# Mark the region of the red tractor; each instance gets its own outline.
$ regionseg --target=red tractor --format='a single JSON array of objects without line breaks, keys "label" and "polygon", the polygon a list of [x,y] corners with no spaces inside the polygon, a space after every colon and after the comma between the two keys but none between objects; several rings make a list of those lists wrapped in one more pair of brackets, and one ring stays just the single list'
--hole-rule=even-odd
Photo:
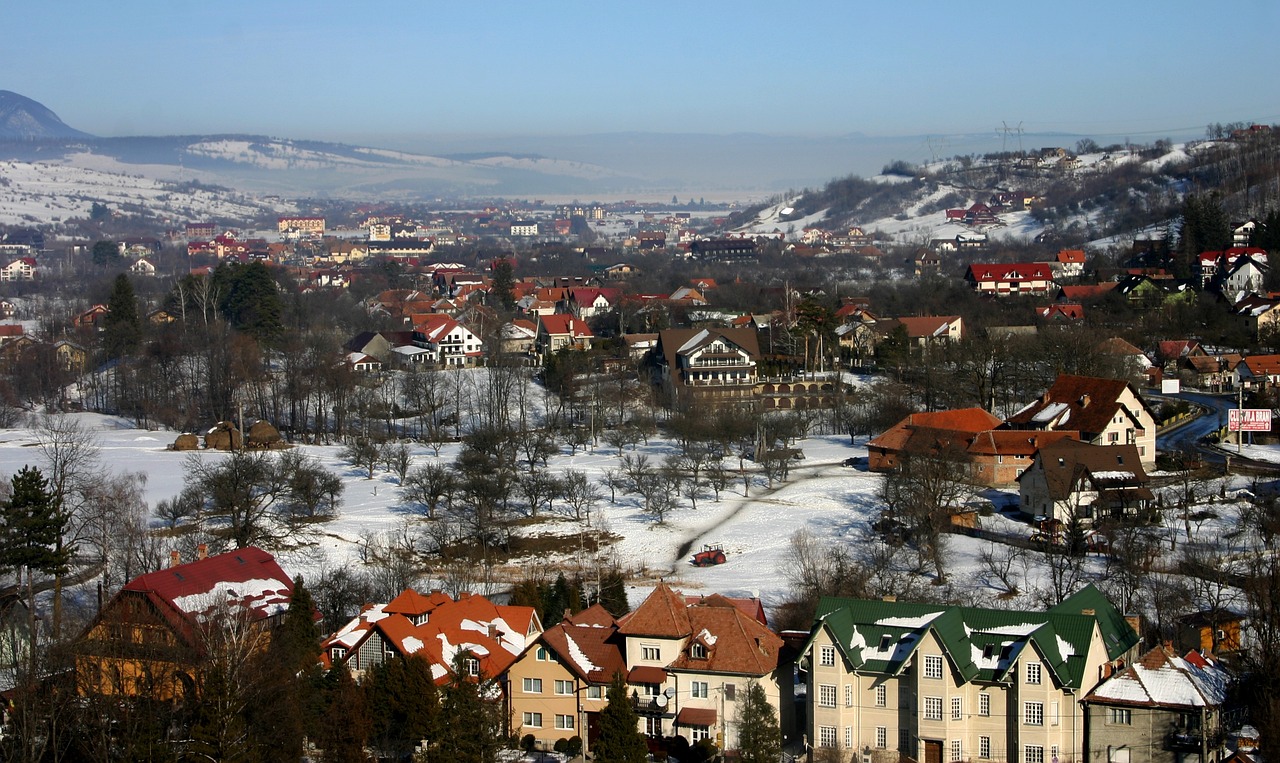
[{"label": "red tractor", "polygon": [[694,554],[691,559],[691,564],[698,567],[714,566],[725,563],[726,559],[725,553],[721,547],[717,545],[704,545],[701,551]]}]

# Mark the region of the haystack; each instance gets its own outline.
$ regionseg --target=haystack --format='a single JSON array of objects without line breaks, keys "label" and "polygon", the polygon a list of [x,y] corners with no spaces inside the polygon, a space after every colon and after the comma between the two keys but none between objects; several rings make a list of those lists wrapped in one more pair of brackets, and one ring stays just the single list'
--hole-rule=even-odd
[{"label": "haystack", "polygon": [[199,447],[199,439],[195,434],[189,433],[185,433],[178,436],[175,442],[171,445],[172,450],[179,451],[184,451],[197,450]]},{"label": "haystack", "polygon": [[265,420],[258,420],[248,429],[248,447],[253,448],[273,448],[280,447],[282,440],[281,434],[275,427]]},{"label": "haystack", "polygon": [[205,434],[205,447],[210,449],[223,450],[237,450],[243,448],[243,438],[240,432],[232,422],[224,421],[219,423]]}]

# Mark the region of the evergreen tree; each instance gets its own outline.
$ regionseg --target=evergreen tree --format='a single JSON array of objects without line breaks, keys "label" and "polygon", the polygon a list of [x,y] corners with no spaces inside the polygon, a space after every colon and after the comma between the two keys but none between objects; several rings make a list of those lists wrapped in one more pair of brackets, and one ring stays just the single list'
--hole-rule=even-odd
[{"label": "evergreen tree", "polygon": [[95,265],[102,267],[114,266],[120,262],[122,258],[119,247],[115,242],[108,240],[98,240],[94,245],[92,249],[92,260]]},{"label": "evergreen tree", "polygon": [[69,550],[59,548],[65,521],[58,513],[48,483],[38,468],[24,466],[12,479],[12,491],[9,500],[2,507],[3,535],[0,550],[0,567],[11,570],[29,569],[49,574],[60,574],[66,571],[70,557]]},{"label": "evergreen tree", "polygon": [[364,749],[369,737],[370,721],[366,708],[364,695],[343,663],[329,671],[326,683],[328,687],[324,717],[316,743],[324,751],[323,760],[327,763],[364,763],[370,759]]},{"label": "evergreen tree", "polygon": [[448,729],[427,759],[433,763],[494,763],[502,743],[502,725],[499,705],[485,697],[488,680],[483,676],[474,677],[469,675],[466,665],[470,653],[460,652],[454,659],[451,678],[441,692],[440,717],[447,719]]},{"label": "evergreen tree", "polygon": [[739,760],[743,763],[776,763],[779,759],[781,751],[781,733],[776,712],[770,703],[762,686],[757,681],[751,681],[738,705],[736,721],[738,732]]},{"label": "evergreen tree", "polygon": [[262,695],[246,709],[252,734],[259,743],[269,745],[283,759],[300,759],[303,754],[303,741],[309,730],[319,728],[318,700],[314,678],[319,672],[319,645],[321,636],[315,622],[316,608],[312,597],[300,576],[294,580],[294,590],[281,627],[273,633],[263,666]]},{"label": "evergreen tree", "polygon": [[213,290],[221,295],[219,307],[224,316],[233,327],[252,336],[260,342],[265,343],[279,337],[283,330],[283,303],[276,283],[267,267],[260,261],[241,266],[220,266],[214,273]]},{"label": "evergreen tree", "polygon": [[629,602],[627,598],[625,580],[620,570],[615,567],[605,572],[601,578],[601,588],[599,592],[599,602],[603,608],[615,617],[620,617],[630,612]]},{"label": "evergreen tree", "polygon": [[509,259],[504,258],[496,261],[493,266],[493,278],[490,293],[494,300],[493,306],[505,312],[511,312],[515,308],[513,266]]},{"label": "evergreen tree", "polygon": [[622,675],[616,673],[607,691],[607,705],[600,714],[599,735],[591,750],[594,759],[611,763],[644,763],[648,753],[646,742],[638,730],[638,718],[631,700],[627,695]]},{"label": "evergreen tree", "polygon": [[103,340],[108,359],[121,358],[136,352],[141,343],[143,327],[134,290],[130,280],[126,274],[121,273],[116,278],[107,304],[108,312],[103,321]]},{"label": "evergreen tree", "polygon": [[435,740],[439,734],[440,712],[439,698],[428,660],[418,656],[384,661],[369,673],[365,683],[367,703],[371,721],[371,745],[384,756],[400,760],[410,756],[418,744]]}]

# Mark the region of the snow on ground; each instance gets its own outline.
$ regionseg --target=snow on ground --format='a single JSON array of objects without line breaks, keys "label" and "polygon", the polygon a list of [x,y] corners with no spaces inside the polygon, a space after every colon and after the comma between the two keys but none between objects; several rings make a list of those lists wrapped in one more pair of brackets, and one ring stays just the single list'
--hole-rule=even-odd
[{"label": "snow on ground", "polygon": [[[795,462],[788,481],[769,489],[757,474],[748,497],[743,497],[741,479],[732,484],[717,503],[709,493],[693,511],[685,499],[662,526],[644,516],[637,496],[619,496],[616,504],[609,504],[607,488],[591,525],[621,537],[602,553],[635,574],[632,598],[638,602],[659,577],[688,592],[761,597],[770,609],[784,602],[789,588],[784,574],[793,534],[805,528],[820,540],[855,542],[880,513],[877,492],[881,476],[841,464],[845,458],[867,456],[864,439],[852,446],[847,436],[813,436],[798,443],[805,457]],[[320,569],[359,563],[358,542],[369,534],[397,532],[419,520],[416,514],[400,505],[396,477],[381,471],[372,478],[339,458],[340,446],[299,446],[344,480],[345,490],[339,517],[321,526],[315,547],[278,554],[287,573],[311,575]],[[159,500],[173,497],[181,490],[186,459],[221,459],[225,454],[202,450],[192,454],[167,450],[177,433],[135,429],[126,420],[93,414],[75,414],[85,427],[92,429],[101,449],[101,464],[110,471],[146,473],[145,497],[152,508]],[[1199,489],[1218,500],[1190,523],[1190,541],[1239,552],[1254,542],[1241,532],[1241,516],[1249,506],[1234,490],[1248,483],[1223,482]],[[979,555],[994,548],[991,541],[951,535],[947,575],[960,592],[978,601],[994,601],[999,590],[986,584]],[[26,464],[42,465],[33,429],[0,429],[0,475],[9,476]],[[596,479],[620,463],[617,451],[602,444],[591,451],[569,455],[566,448],[549,462],[553,470],[577,469]],[[564,569],[574,565],[579,552],[569,540],[562,555],[519,560],[508,573],[519,576],[521,568]],[[997,513],[979,518],[982,528],[1027,537],[1032,529],[1014,514]],[[722,546],[729,560],[718,567],[695,568],[681,548],[698,551],[704,543]],[[525,528],[528,533],[573,536],[581,524],[558,516]],[[414,465],[434,460],[453,461],[460,446],[446,444],[437,457],[428,445],[414,444]],[[653,439],[635,450],[655,463],[676,448],[667,440]],[[1151,529],[1158,536],[1186,541],[1183,519],[1173,516],[1166,527]],[[999,508],[1017,504],[1016,492],[987,490],[979,495]],[[1280,462],[1280,446],[1247,446],[1249,457]],[[1028,554],[1030,587],[1044,580],[1038,552]],[[1088,564],[1094,574],[1101,573],[1101,558],[1092,556]],[[1037,606],[1026,597],[1006,605]]]}]

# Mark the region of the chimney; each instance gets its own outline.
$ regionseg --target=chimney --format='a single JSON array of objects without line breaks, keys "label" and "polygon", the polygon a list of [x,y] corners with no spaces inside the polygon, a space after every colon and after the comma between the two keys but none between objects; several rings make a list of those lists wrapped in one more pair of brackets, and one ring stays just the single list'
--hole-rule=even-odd
[{"label": "chimney", "polygon": [[886,595],[882,597],[882,601],[889,602],[896,602],[896,595]]},{"label": "chimney", "polygon": [[1141,614],[1125,614],[1124,618],[1133,630],[1140,636],[1142,635],[1142,618]]},{"label": "chimney", "polygon": [[178,566],[181,562],[181,558],[179,550],[171,550],[170,554],[170,558],[169,567],[174,567]]},{"label": "chimney", "polygon": [[1090,402],[1090,397],[1087,393],[1081,396],[1080,401],[1081,408],[1087,407]]},{"label": "chimney", "polygon": [[492,639],[497,640],[498,636],[498,630],[495,624],[490,623],[487,627],[488,638]]},{"label": "chimney", "polygon": [[197,552],[196,556],[197,560],[203,560],[207,558],[208,554],[208,547],[206,543],[200,543],[197,547]]}]

